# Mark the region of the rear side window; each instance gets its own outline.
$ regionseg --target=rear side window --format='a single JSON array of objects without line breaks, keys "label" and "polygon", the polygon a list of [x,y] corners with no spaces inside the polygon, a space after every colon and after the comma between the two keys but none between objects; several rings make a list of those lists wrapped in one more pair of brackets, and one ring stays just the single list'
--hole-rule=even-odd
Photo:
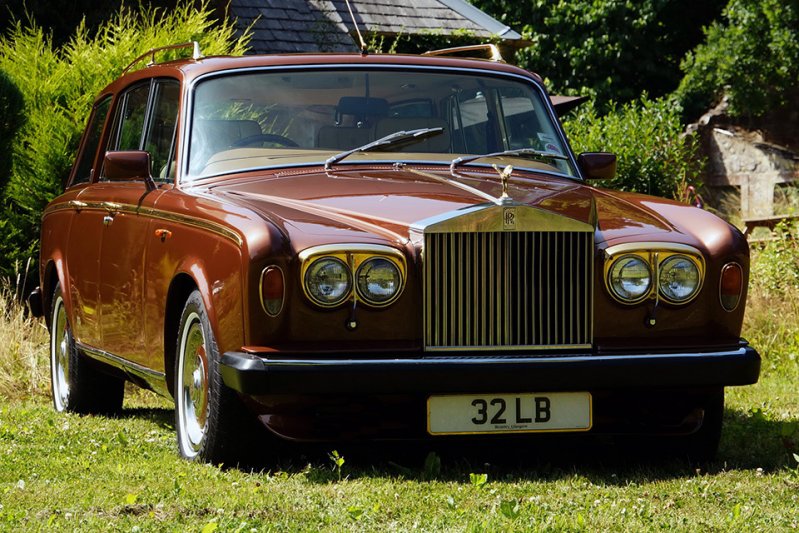
[{"label": "rear side window", "polygon": [[96,105],[87,127],[86,140],[77,162],[76,169],[72,182],[73,185],[80,183],[90,182],[93,176],[93,167],[105,122],[110,108],[111,96],[108,96],[101,101]]}]

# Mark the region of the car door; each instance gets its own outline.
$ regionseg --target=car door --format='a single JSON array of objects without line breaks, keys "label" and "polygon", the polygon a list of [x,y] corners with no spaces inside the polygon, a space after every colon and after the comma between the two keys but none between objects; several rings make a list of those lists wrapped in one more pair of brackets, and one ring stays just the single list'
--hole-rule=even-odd
[{"label": "car door", "polygon": [[153,233],[150,212],[158,197],[171,187],[173,168],[174,141],[179,97],[179,84],[176,80],[156,79],[133,87],[124,94],[116,113],[114,131],[108,148],[121,151],[144,150],[150,153],[151,167],[150,172],[158,184],[154,190],[148,190],[147,184],[142,180],[119,182],[105,182],[105,194],[106,210],[100,255],[100,277],[99,298],[102,326],[102,341],[106,351],[132,362],[148,367],[145,346],[144,303],[145,296],[146,250],[149,240],[159,238]]},{"label": "car door", "polygon": [[73,199],[64,204],[69,208],[62,212],[68,215],[62,224],[69,233],[63,253],[65,257],[64,270],[70,295],[72,317],[70,321],[75,339],[81,344],[95,346],[100,345],[101,337],[98,303],[99,289],[99,255],[102,232],[103,212],[90,202],[96,183],[92,183],[94,177],[102,159],[98,153],[113,97],[109,94],[98,101],[90,118],[66,194],[75,191]]}]

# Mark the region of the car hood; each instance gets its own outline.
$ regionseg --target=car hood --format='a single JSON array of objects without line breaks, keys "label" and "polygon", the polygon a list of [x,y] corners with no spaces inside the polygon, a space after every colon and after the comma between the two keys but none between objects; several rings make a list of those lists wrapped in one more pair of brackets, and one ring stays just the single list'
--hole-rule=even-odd
[{"label": "car hood", "polygon": [[[419,222],[448,213],[498,202],[502,192],[501,178],[497,172],[474,168],[453,173],[448,170],[406,166],[395,168],[346,167],[333,171],[294,169],[224,181],[211,187],[211,191],[255,210],[278,227],[298,251],[316,244],[350,242],[387,242],[402,244],[408,241],[411,227]],[[693,228],[700,227],[708,214],[701,210],[667,200],[600,189],[577,180],[536,173],[513,171],[507,193],[513,203],[537,208],[592,225],[596,228],[596,242],[610,244],[641,236],[657,241],[666,240],[693,244],[702,239]]]}]

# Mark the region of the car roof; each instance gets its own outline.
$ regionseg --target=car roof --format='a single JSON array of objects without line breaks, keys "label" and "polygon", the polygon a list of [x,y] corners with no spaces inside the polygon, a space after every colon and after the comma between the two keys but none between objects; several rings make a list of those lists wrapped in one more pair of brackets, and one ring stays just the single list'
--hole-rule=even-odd
[{"label": "car roof", "polygon": [[265,67],[291,67],[335,65],[340,66],[361,66],[382,65],[414,67],[430,67],[464,69],[477,69],[519,75],[539,82],[543,81],[539,75],[499,61],[479,59],[432,56],[389,54],[359,54],[290,54],[227,56],[212,56],[195,59],[182,59],[161,63],[152,64],[140,69],[125,74],[110,84],[103,90],[101,94],[116,93],[136,81],[157,77],[172,77],[188,82],[199,77],[217,72]]}]

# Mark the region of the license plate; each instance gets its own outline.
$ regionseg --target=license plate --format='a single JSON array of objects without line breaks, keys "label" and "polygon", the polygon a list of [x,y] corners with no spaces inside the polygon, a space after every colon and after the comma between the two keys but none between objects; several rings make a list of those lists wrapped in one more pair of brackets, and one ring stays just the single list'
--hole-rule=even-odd
[{"label": "license plate", "polygon": [[432,396],[428,398],[428,432],[433,435],[498,433],[588,431],[592,424],[592,401],[591,394],[587,392],[560,392],[556,393],[486,394]]}]

